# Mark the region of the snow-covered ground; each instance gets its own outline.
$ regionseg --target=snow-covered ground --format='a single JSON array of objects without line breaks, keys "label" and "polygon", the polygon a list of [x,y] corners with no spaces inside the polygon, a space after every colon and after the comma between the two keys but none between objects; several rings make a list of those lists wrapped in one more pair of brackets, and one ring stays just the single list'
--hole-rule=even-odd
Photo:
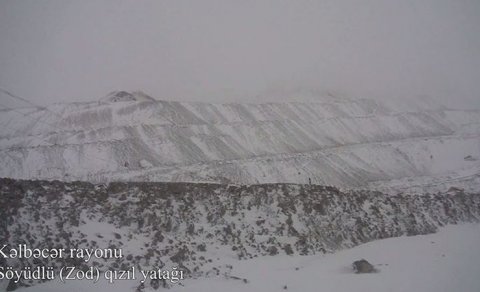
[{"label": "snow-covered ground", "polygon": [[[222,276],[207,278],[182,280],[181,285],[175,285],[169,290],[173,292],[188,291],[202,292],[227,291],[342,291],[370,292],[379,291],[400,291],[439,292],[443,291],[480,292],[480,224],[467,224],[445,227],[435,234],[419,236],[394,238],[375,241],[333,254],[309,256],[282,256],[266,257],[236,262],[230,275],[243,279],[247,279],[249,283]],[[139,282],[121,281],[113,285],[103,282],[94,284],[87,281],[71,281],[66,284],[50,282],[19,291],[26,292],[85,291],[134,291]],[[351,263],[362,258],[367,259],[379,270],[376,274],[354,274],[351,268]]]}]

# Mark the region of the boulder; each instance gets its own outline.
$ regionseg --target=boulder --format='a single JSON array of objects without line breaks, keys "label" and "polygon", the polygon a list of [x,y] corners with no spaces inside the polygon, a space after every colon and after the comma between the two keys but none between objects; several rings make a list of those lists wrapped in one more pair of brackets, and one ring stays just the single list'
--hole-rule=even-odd
[{"label": "boulder", "polygon": [[355,273],[371,273],[375,272],[375,270],[374,266],[364,259],[356,261],[352,264]]}]

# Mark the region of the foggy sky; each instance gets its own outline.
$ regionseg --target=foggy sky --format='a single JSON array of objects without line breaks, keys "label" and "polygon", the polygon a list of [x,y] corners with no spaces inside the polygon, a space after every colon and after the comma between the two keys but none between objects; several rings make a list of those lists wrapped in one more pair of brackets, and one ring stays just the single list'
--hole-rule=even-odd
[{"label": "foggy sky", "polygon": [[[315,1],[247,0],[143,1],[100,1],[0,0],[0,86],[40,103],[96,100],[113,90],[141,90],[159,99],[203,101],[265,101],[290,99],[277,93],[298,88],[332,93],[347,97],[406,98],[429,96],[450,104],[480,107],[480,1],[444,0],[385,0],[343,1],[339,0]],[[8,98],[0,94],[0,104]]]}]

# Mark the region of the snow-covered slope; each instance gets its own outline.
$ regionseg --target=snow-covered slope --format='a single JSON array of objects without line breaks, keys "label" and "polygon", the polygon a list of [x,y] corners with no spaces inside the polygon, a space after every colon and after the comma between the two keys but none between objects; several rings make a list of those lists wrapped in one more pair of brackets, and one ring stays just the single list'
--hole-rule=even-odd
[{"label": "snow-covered slope", "polygon": [[[241,279],[247,279],[247,284],[234,278],[220,277],[197,279],[184,279],[180,285],[173,285],[169,291],[174,292],[193,291],[197,292],[254,291],[268,292],[291,291],[315,292],[319,291],[342,292],[402,292],[406,291],[439,292],[461,291],[466,292],[478,292],[480,285],[480,265],[480,253],[477,247],[480,241],[480,224],[468,224],[461,226],[448,226],[441,229],[439,233],[412,237],[404,237],[380,240],[333,254],[298,257],[283,255],[275,257],[267,257],[238,262],[234,264],[231,274]],[[54,281],[17,291],[22,292],[106,291],[119,292],[132,292],[137,286],[137,282],[124,280],[111,284],[106,281],[101,281],[95,284],[88,281],[70,281],[64,284]],[[358,275],[353,273],[350,266],[352,262],[365,257],[374,264],[379,271],[375,273]],[[146,288],[145,292],[155,290]]]},{"label": "snow-covered slope", "polygon": [[374,100],[364,99],[351,100],[330,98],[323,101],[306,103],[216,104],[157,101],[142,93],[131,93],[120,91],[111,94],[99,102],[58,104],[43,108],[26,108],[0,111],[0,177],[102,181],[120,180],[133,181],[166,181],[225,182],[245,184],[282,182],[327,184],[342,187],[376,188],[388,191],[405,191],[412,187],[446,190],[452,185],[478,191],[480,183],[480,110],[461,111],[442,108],[412,108],[408,111],[397,111]]},{"label": "snow-covered slope", "polygon": [[[476,292],[480,290],[480,265],[480,251],[477,247],[480,242],[480,225],[450,226],[443,228],[436,234],[380,240],[330,255],[320,255],[304,257],[283,256],[263,258],[240,262],[234,268],[232,273],[238,277],[248,279],[248,283],[221,278],[214,278],[183,281],[184,287],[177,286],[171,291],[194,291],[198,292],[235,291],[260,291],[264,292],[289,291],[315,292],[319,291],[340,292],[399,292],[410,291],[433,292],[449,292],[453,291]],[[367,259],[375,265],[377,273],[360,275],[352,273],[350,263],[363,258]],[[57,289],[62,286],[54,285]]]},{"label": "snow-covered slope", "polygon": [[[459,191],[441,194],[411,195],[388,195],[371,191],[342,192],[335,188],[315,185],[296,185],[282,184],[241,186],[206,184],[168,183],[116,183],[98,185],[82,182],[67,183],[56,181],[21,181],[0,179],[0,218],[4,224],[0,224],[0,238],[11,247],[26,244],[31,248],[122,249],[124,257],[120,258],[103,258],[84,261],[67,258],[25,259],[12,258],[0,260],[0,266],[8,266],[18,270],[25,266],[51,266],[57,271],[66,265],[85,269],[94,266],[103,271],[109,269],[120,271],[135,267],[143,270],[181,268],[190,278],[220,276],[234,280],[244,276],[236,271],[238,260],[247,260],[263,256],[286,255],[293,256],[329,253],[378,239],[434,233],[441,226],[466,222],[480,222],[480,195]],[[35,284],[35,281],[21,280],[22,285]],[[147,288],[155,283],[147,282]]]}]

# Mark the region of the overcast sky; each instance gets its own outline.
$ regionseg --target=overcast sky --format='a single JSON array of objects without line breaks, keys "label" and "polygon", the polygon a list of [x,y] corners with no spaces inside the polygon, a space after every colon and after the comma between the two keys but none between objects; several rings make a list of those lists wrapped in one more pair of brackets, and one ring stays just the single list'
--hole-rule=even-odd
[{"label": "overcast sky", "polygon": [[[348,97],[403,98],[407,97],[430,96],[449,103],[480,106],[480,0],[406,0],[390,1],[384,0],[268,1],[254,0],[130,1],[0,0],[0,86],[43,104],[53,102],[95,100],[113,90],[141,90],[160,99],[207,101],[258,101],[257,95],[271,92],[264,100],[275,100],[276,93],[298,88],[328,92]],[[0,102],[7,99],[0,93]]]}]

